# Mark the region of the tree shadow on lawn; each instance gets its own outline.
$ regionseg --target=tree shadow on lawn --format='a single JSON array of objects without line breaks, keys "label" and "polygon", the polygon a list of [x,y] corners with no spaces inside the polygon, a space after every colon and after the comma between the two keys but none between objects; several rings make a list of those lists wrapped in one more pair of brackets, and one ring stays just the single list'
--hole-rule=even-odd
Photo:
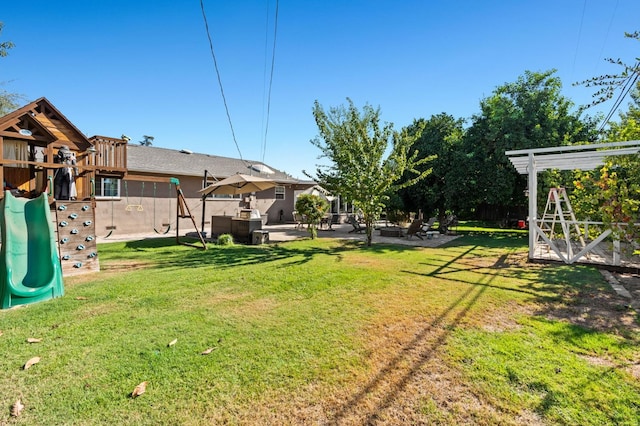
[{"label": "tree shadow on lawn", "polygon": [[[542,306],[538,313],[549,318],[563,319],[582,326],[610,330],[622,330],[639,323],[633,310],[628,308],[629,301],[614,293],[595,268],[587,266],[527,263],[527,235],[520,233],[498,233],[473,231],[436,248],[430,248],[389,244],[376,244],[369,246],[358,240],[333,240],[329,246],[308,244],[302,246],[295,242],[288,242],[256,246],[214,246],[206,251],[189,248],[175,251],[176,243],[174,238],[156,238],[129,242],[124,246],[128,249],[115,255],[112,259],[126,259],[121,268],[127,271],[129,263],[138,251],[148,268],[192,268],[210,266],[222,269],[281,261],[283,267],[309,263],[315,256],[333,256],[341,263],[345,252],[357,250],[379,254],[424,250],[425,256],[415,269],[398,271],[404,273],[427,277],[435,277],[473,286],[491,287],[497,290],[531,295],[529,300]],[[159,262],[148,256],[149,250],[158,255]],[[120,265],[114,260],[111,269],[118,270]],[[494,276],[500,280],[486,280]]]},{"label": "tree shadow on lawn", "polygon": [[[381,253],[412,251],[425,247],[419,247],[389,244],[375,244],[369,247],[364,241],[345,239],[335,239],[327,246],[324,239],[321,246],[306,245],[302,246],[296,241],[262,245],[209,246],[206,251],[196,249],[176,250],[176,243],[174,238],[153,238],[126,242],[124,246],[127,250],[117,251],[109,254],[107,262],[112,264],[111,269],[117,269],[120,263],[125,270],[128,263],[139,257],[144,260],[148,268],[187,268],[207,266],[213,266],[217,268],[228,268],[282,261],[284,266],[291,265],[299,265],[307,263],[317,256],[331,256],[336,257],[338,262],[342,261],[344,252],[359,250],[364,252]],[[153,253],[158,260],[151,259],[148,253]]]},{"label": "tree shadow on lawn", "polygon": [[[512,238],[498,238],[488,241],[483,237],[450,242],[445,257],[440,250],[438,256],[428,257],[413,270],[402,270],[398,273],[412,274],[426,278],[435,277],[469,286],[462,294],[439,312],[436,318],[423,325],[415,334],[415,338],[403,345],[390,356],[388,361],[379,368],[374,376],[334,411],[329,417],[329,424],[339,424],[345,421],[356,421],[360,424],[371,424],[388,421],[387,413],[397,404],[402,404],[403,394],[417,379],[422,381],[429,362],[437,356],[439,348],[445,345],[452,331],[464,321],[472,308],[489,289],[529,294],[533,302],[543,307],[530,313],[544,317],[553,317],[562,314],[564,304],[573,300],[583,304],[583,299],[593,300],[593,292],[615,298],[595,268],[583,266],[565,266],[530,264],[526,262],[526,248]],[[567,318],[569,325],[556,333],[557,338],[578,342],[598,329],[617,329],[628,327],[614,315],[603,321],[600,313],[591,311],[592,321],[577,322],[574,318]],[[486,255],[486,251],[491,248],[504,248],[506,252],[496,256]],[[379,247],[372,250],[386,250],[388,247]],[[525,257],[518,253],[524,251]],[[632,341],[629,345],[637,344]]]},{"label": "tree shadow on lawn", "polygon": [[[542,307],[533,313],[551,319],[562,320],[578,326],[601,331],[611,331],[627,335],[632,331],[639,331],[638,315],[630,308],[630,301],[619,295],[609,286],[595,267],[580,265],[568,265],[529,263],[527,248],[522,246],[517,239],[499,237],[488,240],[480,236],[451,241],[447,248],[458,249],[458,254],[448,259],[427,258],[420,264],[431,268],[428,272],[406,271],[402,272],[431,277],[436,277],[474,286],[488,286],[486,276],[497,275],[503,278],[496,283],[489,285],[495,289],[509,292],[526,293],[532,296],[529,300]],[[491,248],[503,247],[508,251],[496,257],[485,252]]]},{"label": "tree shadow on lawn", "polygon": [[[177,251],[173,249],[176,245],[175,240],[165,239],[150,239],[127,242],[125,248],[146,253],[153,251],[161,261],[157,263],[150,262],[149,268],[186,268],[208,266],[213,266],[217,268],[228,268],[273,262],[284,261],[283,266],[305,264],[317,256],[333,256],[342,262],[342,254],[347,251],[351,251],[361,246],[361,242],[349,240],[338,240],[330,246],[301,246],[289,242],[256,246],[244,245],[222,246],[214,246],[205,251],[196,249],[184,251]],[[132,254],[130,251],[121,255],[116,255],[112,258],[130,259]],[[161,248],[169,248],[165,251]]]},{"label": "tree shadow on lawn", "polygon": [[520,232],[513,232],[501,230],[494,231],[462,231],[458,233],[464,237],[456,239],[450,241],[441,247],[453,247],[460,246],[477,245],[489,248],[495,248],[514,249],[526,247],[528,244],[528,234]]},{"label": "tree shadow on lawn", "polygon": [[403,404],[402,395],[412,383],[424,374],[429,362],[435,358],[439,350],[446,342],[448,338],[486,291],[487,287],[470,287],[456,299],[442,309],[434,319],[423,324],[415,331],[413,339],[405,344],[398,350],[390,355],[388,361],[381,366],[373,377],[334,411],[329,416],[329,424],[338,424],[348,421],[353,421],[356,416],[358,424],[373,424],[389,420],[385,417],[385,412],[391,410],[395,404]]}]

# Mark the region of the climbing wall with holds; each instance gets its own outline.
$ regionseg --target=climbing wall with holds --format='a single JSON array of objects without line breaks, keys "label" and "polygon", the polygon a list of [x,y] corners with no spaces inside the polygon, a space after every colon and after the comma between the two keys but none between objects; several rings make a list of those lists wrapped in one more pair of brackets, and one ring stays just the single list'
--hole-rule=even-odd
[{"label": "climbing wall with holds", "polygon": [[57,201],[55,205],[56,211],[58,245],[62,268],[63,276],[71,276],[100,270],[97,249],[95,229],[95,213],[93,201]]}]

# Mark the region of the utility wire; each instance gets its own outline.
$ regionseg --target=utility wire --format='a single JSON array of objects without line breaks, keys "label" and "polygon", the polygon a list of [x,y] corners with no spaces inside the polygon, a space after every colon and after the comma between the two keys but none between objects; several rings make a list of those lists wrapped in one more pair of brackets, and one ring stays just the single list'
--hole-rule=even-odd
[{"label": "utility wire", "polygon": [[276,0],[276,2],[273,42],[272,57],[270,74],[269,85],[267,100],[267,110],[265,126],[265,130],[263,142],[262,153],[262,162],[264,163],[265,159],[267,142],[267,138],[269,122],[270,114],[270,106],[271,96],[275,62],[276,43],[277,37],[278,20],[279,0]]},{"label": "utility wire", "polygon": [[216,58],[210,33],[207,19],[204,7],[203,0],[200,0],[200,3],[205,26],[208,39],[216,73],[226,113],[231,131],[233,140],[237,149],[240,159],[240,160],[244,161],[236,138],[229,110],[227,103],[219,70]]},{"label": "utility wire", "polygon": [[[616,3],[613,10],[610,21],[609,22],[603,43],[599,53],[598,58],[602,58],[603,57],[603,53],[607,42],[610,32],[619,4],[619,0],[616,0]],[[596,64],[596,68],[593,73],[595,76],[597,73],[598,67]],[[598,61],[597,64],[601,64],[601,61]]]},{"label": "utility wire", "polygon": [[[265,9],[266,15],[264,33],[264,49],[263,80],[262,103],[262,119],[260,128],[261,132],[265,127],[266,110],[267,84],[267,63],[268,53],[269,35],[270,13],[269,14],[270,6],[270,2],[267,0]],[[261,156],[263,152],[264,140],[264,135],[261,135],[260,144]]]},{"label": "utility wire", "polygon": [[581,36],[584,19],[587,2],[587,0],[584,0],[580,24],[578,34],[577,40],[576,49],[574,56],[573,64],[572,69],[572,75],[575,71],[575,68],[577,60],[578,53],[581,39]]},{"label": "utility wire", "polygon": [[631,71],[632,71],[631,75],[627,78],[625,80],[624,84],[620,83],[622,89],[616,100],[612,106],[611,110],[603,121],[598,131],[602,131],[606,125],[610,120],[615,112],[619,107],[625,98],[628,94],[635,86],[640,76],[640,62],[636,62],[634,66]]}]

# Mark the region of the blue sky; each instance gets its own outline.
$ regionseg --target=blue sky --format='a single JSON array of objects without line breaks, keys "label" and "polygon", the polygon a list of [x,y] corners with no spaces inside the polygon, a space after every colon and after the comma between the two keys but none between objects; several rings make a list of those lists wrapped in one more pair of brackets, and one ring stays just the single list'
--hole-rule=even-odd
[{"label": "blue sky", "polygon": [[[276,0],[203,1],[239,152],[233,141],[213,64],[199,0],[128,0],[56,1],[32,0],[28,2],[3,2],[0,19],[5,24],[0,40],[16,43],[9,56],[0,60],[0,81],[4,90],[24,94],[29,101],[45,96],[87,136],[96,134],[117,137],[124,134],[139,142],[144,134],[154,136],[154,146],[262,161],[301,179],[303,169],[314,171],[319,151],[309,142],[318,134],[311,110],[316,99],[326,108],[344,104],[349,96],[359,108],[366,103],[381,108],[382,121],[392,122],[397,130],[419,119],[443,112],[465,119],[478,112],[480,100],[490,95],[497,86],[514,81],[527,70],[542,71],[555,68],[563,83],[563,94],[578,104],[589,103],[592,89],[571,86],[573,82],[619,69],[604,62],[605,57],[621,58],[631,64],[639,55],[639,42],[625,38],[623,33],[639,30],[640,3],[636,0],[437,1],[353,0],[281,0],[279,4],[275,59],[267,136],[264,140]],[[600,108],[608,111],[611,102]]]}]

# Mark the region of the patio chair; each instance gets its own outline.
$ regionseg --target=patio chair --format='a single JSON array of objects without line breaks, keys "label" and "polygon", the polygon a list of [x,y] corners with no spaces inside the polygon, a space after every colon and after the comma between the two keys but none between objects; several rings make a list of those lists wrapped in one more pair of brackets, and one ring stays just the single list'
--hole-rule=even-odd
[{"label": "patio chair", "polygon": [[367,227],[359,223],[354,216],[349,216],[348,221],[353,227],[353,229],[347,232],[352,233],[360,233],[365,232],[367,231]]},{"label": "patio chair", "polygon": [[432,217],[428,220],[429,221],[422,224],[420,232],[421,235],[426,235],[427,233],[428,232],[432,230],[431,228],[432,228],[436,220],[436,217]]},{"label": "patio chair", "polygon": [[318,228],[320,230],[333,230],[332,227],[332,215],[329,213],[324,216],[324,217],[320,219],[320,222]]},{"label": "patio chair", "polygon": [[300,230],[304,228],[304,219],[302,215],[296,211],[293,211],[293,218],[296,226],[296,230]]},{"label": "patio chair", "polygon": [[415,219],[410,225],[406,232],[407,239],[412,239],[410,238],[414,235],[422,240],[424,238],[420,235],[423,224],[423,223],[421,219]]},{"label": "patio chair", "polygon": [[440,226],[440,232],[444,234],[448,234],[453,233],[455,234],[456,231],[451,231],[451,228],[457,227],[458,223],[458,219],[455,215],[451,214],[452,215],[448,215]]}]

